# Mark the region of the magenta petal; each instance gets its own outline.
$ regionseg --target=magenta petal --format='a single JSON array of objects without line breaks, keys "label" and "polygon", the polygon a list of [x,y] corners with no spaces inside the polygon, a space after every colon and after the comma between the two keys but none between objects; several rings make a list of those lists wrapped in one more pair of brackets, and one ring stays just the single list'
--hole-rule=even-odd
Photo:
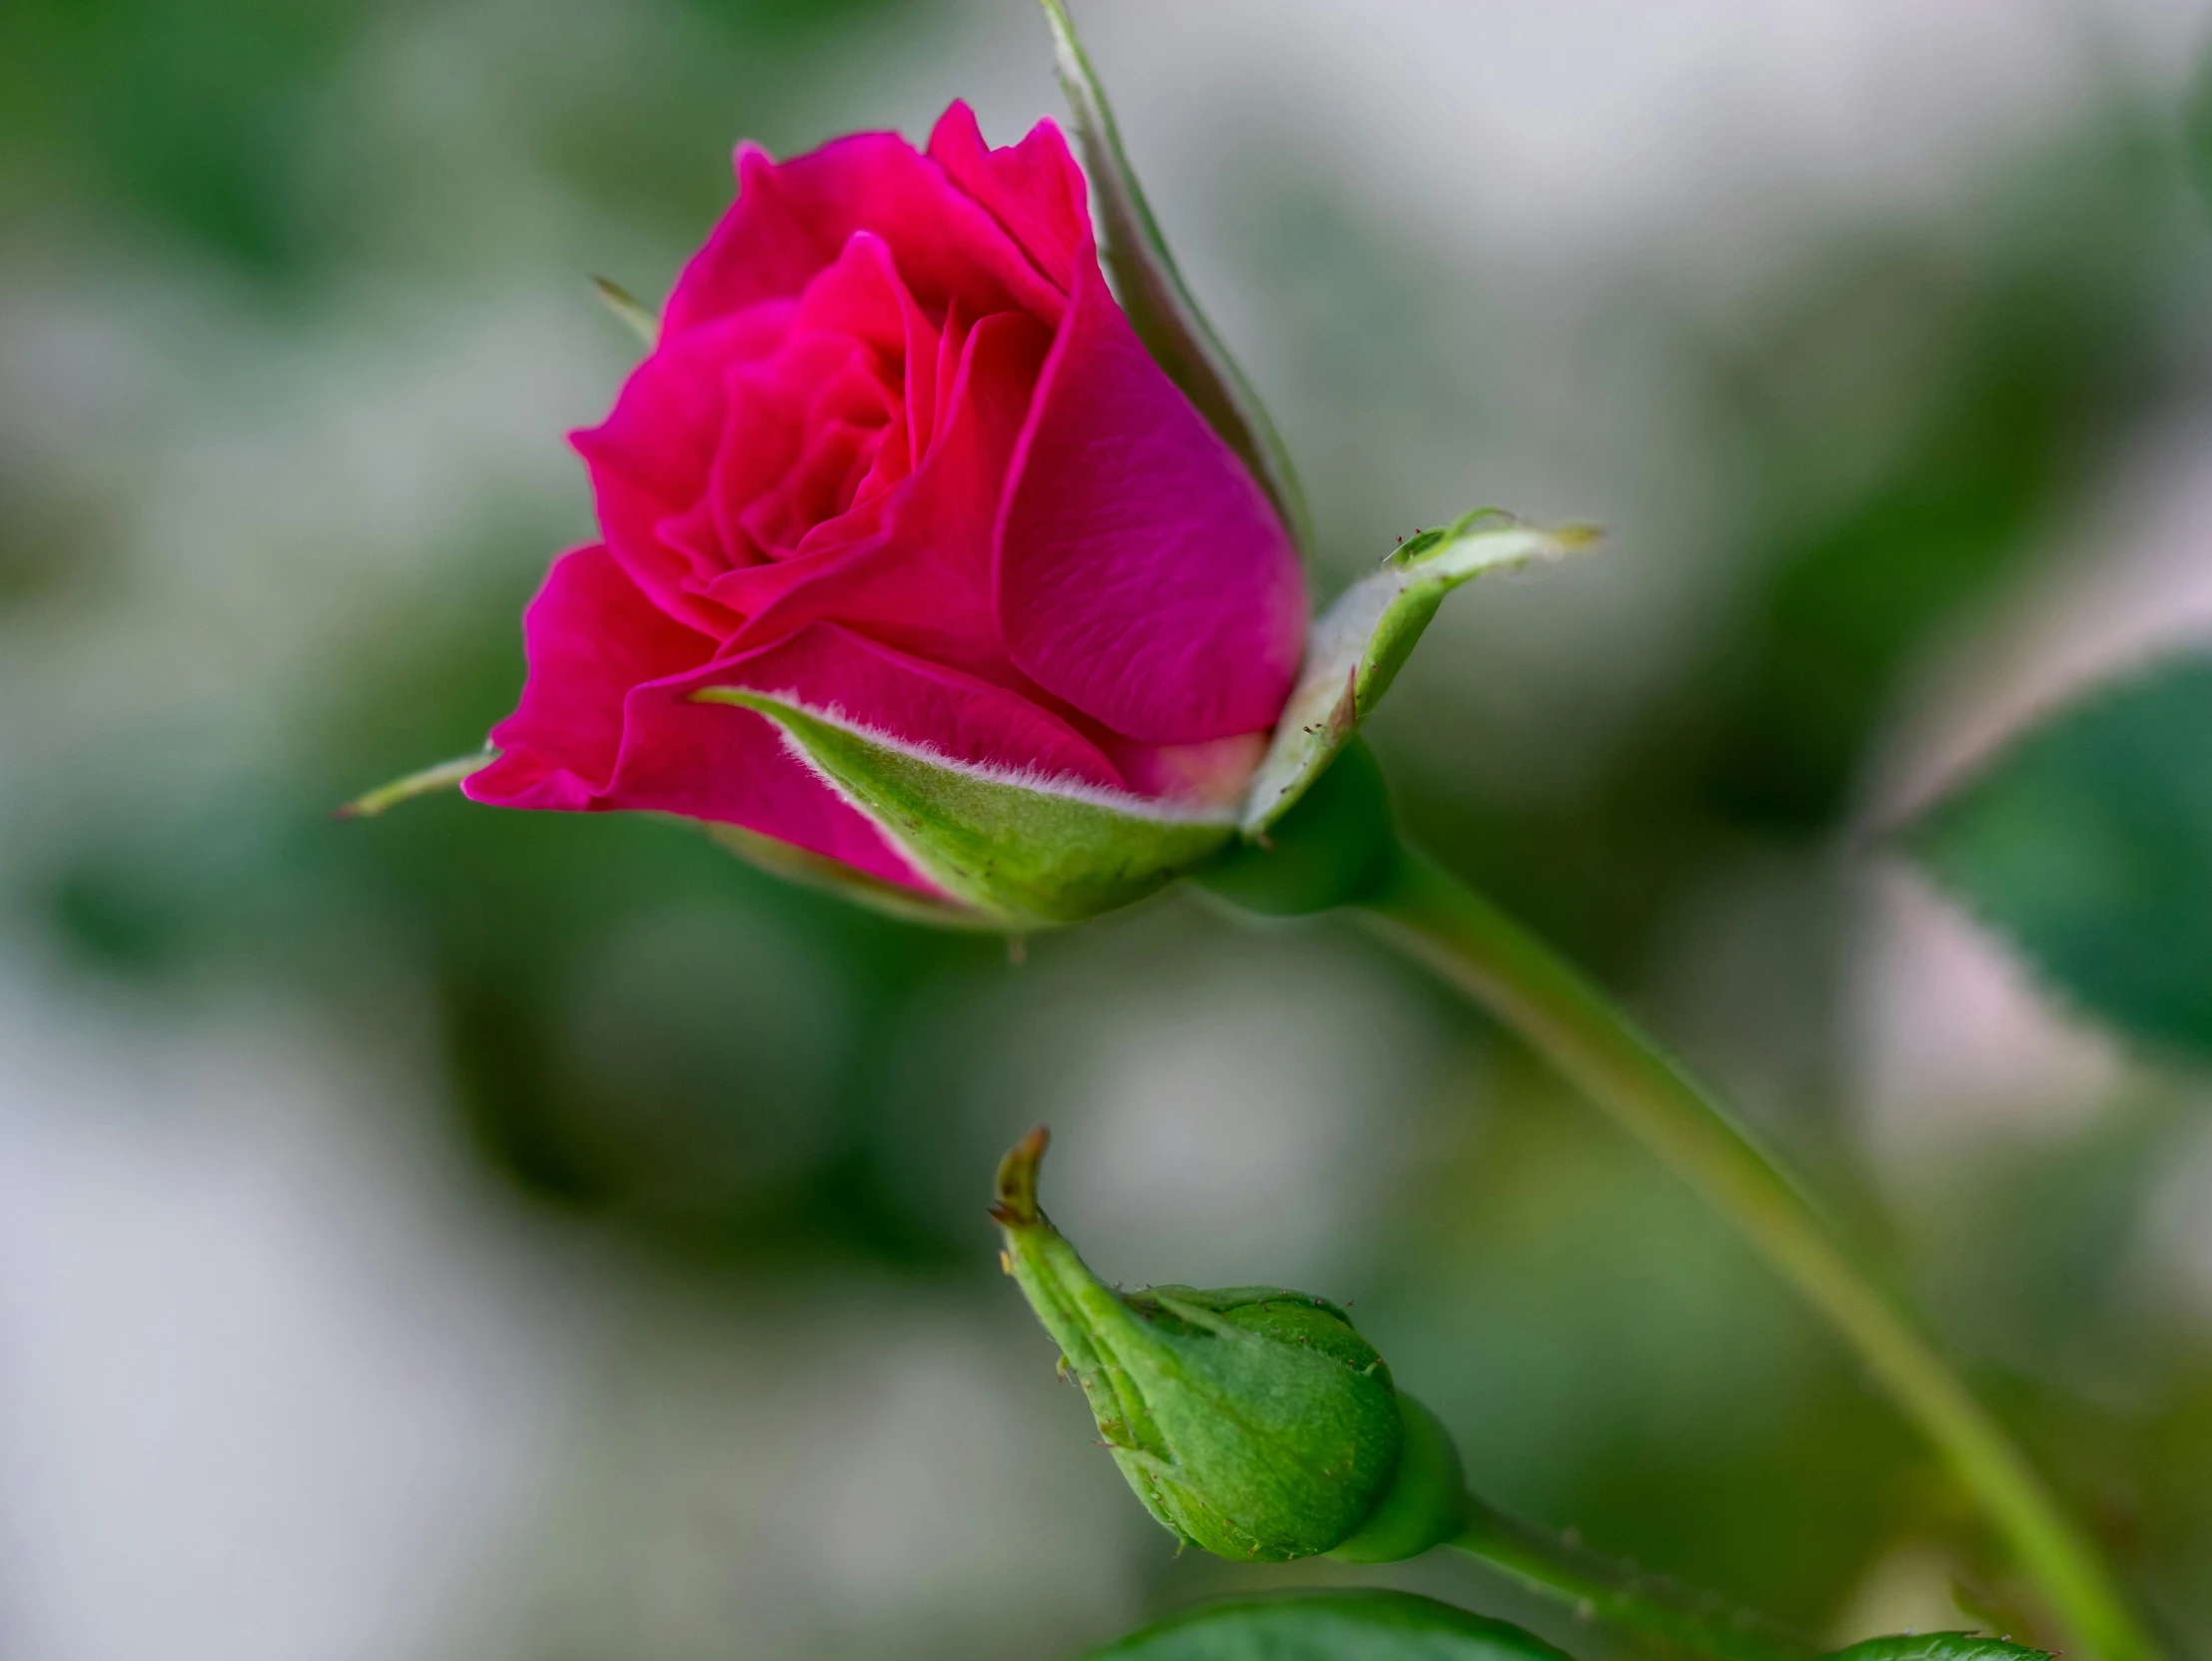
[{"label": "magenta petal", "polygon": [[997,314],[969,333],[938,442],[886,512],[882,531],[859,544],[730,572],[714,582],[711,597],[750,619],[733,639],[738,646],[765,645],[817,620],[844,621],[879,639],[1000,681],[1013,669],[997,636],[991,584],[991,546],[998,488],[1026,417],[1031,390],[1051,341],[1044,327],[1023,314]]},{"label": "magenta petal", "polygon": [[696,534],[672,541],[661,527],[669,520],[695,515],[713,466],[719,435],[728,418],[731,380],[778,350],[790,326],[790,307],[764,308],[659,346],[628,378],[609,416],[598,427],[574,431],[570,440],[587,463],[606,546],[635,582],[671,615],[718,633],[733,621],[696,595],[728,562],[728,550],[708,550]]},{"label": "magenta petal", "polygon": [[916,456],[927,445],[934,420],[940,337],[899,276],[891,251],[880,237],[861,230],[850,237],[837,262],[811,282],[801,304],[797,328],[846,334],[868,344],[882,365],[893,368],[904,382],[908,424]]},{"label": "magenta petal", "polygon": [[[1113,789],[1125,788],[1119,772],[1095,745],[1058,717],[1021,694],[900,651],[835,624],[816,623],[765,650],[718,662],[690,679],[689,685],[730,685],[778,695],[900,741],[923,746],[954,760]],[[717,706],[734,717],[763,721],[749,712]]]},{"label": "magenta petal", "polygon": [[680,276],[663,313],[664,339],[768,300],[797,296],[815,275],[836,261],[854,231],[872,231],[888,245],[901,275],[922,305],[939,315],[956,295],[980,310],[1028,309],[1056,323],[1065,304],[1061,291],[1045,281],[996,218],[951,183],[941,168],[894,133],[863,133],[842,138],[781,165],[751,144],[738,150],[739,198]]},{"label": "magenta petal", "polygon": [[1017,146],[994,150],[985,143],[972,110],[964,101],[954,101],[929,136],[928,153],[963,191],[987,209],[1058,288],[1071,290],[1078,260],[1091,233],[1086,182],[1056,122],[1042,119]]},{"label": "magenta petal", "polygon": [[608,809],[656,811],[735,825],[842,862],[879,879],[933,893],[938,892],[866,816],[853,807],[792,753],[772,724],[749,711],[691,701],[691,694],[714,676],[694,674],[635,687],[626,700],[623,750],[614,778],[590,805]]},{"label": "magenta petal", "polygon": [[1186,807],[1212,811],[1234,811],[1241,804],[1252,776],[1266,752],[1269,733],[1254,732],[1188,744],[1170,745],[1142,744],[1110,738],[1101,743],[1137,795],[1163,799]]},{"label": "magenta petal", "polygon": [[529,673],[519,709],[491,731],[500,758],[463,781],[464,794],[491,805],[576,811],[647,810],[734,823],[849,864],[886,880],[936,892],[870,822],[791,755],[768,723],[688,701],[714,642],[665,616],[635,585],[603,547],[593,545],[561,556],[524,616]]},{"label": "magenta petal", "polygon": [[517,710],[491,730],[489,743],[503,752],[499,760],[465,780],[463,791],[473,799],[507,806],[582,809],[611,780],[623,740],[623,702],[631,686],[691,670],[713,656],[715,641],[669,617],[642,593],[604,546],[593,544],[559,556],[523,616],[528,675]]},{"label": "magenta petal", "polygon": [[1110,295],[1087,249],[1071,305],[1046,368],[1014,467],[999,533],[997,584],[1000,620],[1013,661],[1041,686],[1128,737],[1151,743],[1187,743],[1271,728],[1288,694],[1302,654],[1306,609],[1303,580],[1293,545],[1263,492],[1231,450],[1150,359]]}]

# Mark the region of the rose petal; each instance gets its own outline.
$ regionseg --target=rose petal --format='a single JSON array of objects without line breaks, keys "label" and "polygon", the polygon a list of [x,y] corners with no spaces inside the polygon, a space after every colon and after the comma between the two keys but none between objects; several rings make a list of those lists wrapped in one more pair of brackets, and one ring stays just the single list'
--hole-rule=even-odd
[{"label": "rose petal", "polygon": [[874,350],[885,386],[903,386],[908,428],[914,439],[909,464],[929,442],[934,422],[940,343],[939,331],[933,326],[900,277],[889,247],[872,232],[854,232],[834,265],[811,281],[802,302],[796,328],[850,335]]},{"label": "rose petal", "polygon": [[872,824],[793,757],[768,722],[689,702],[714,643],[669,618],[640,591],[603,547],[594,545],[563,555],[524,615],[529,672],[519,709],[491,731],[500,757],[462,782],[465,795],[490,805],[576,811],[639,809],[731,822],[845,862],[878,877],[935,893]]},{"label": "rose petal", "polygon": [[1152,743],[1191,743],[1270,727],[1287,696],[1301,657],[1306,610],[1303,580],[1294,548],[1259,485],[1142,348],[1086,249],[1074,294],[1014,460],[999,534],[996,579],[1000,621],[1014,662],[1042,686],[1124,735]]},{"label": "rose petal", "polygon": [[729,410],[731,377],[775,353],[785,342],[794,308],[768,307],[661,344],[629,377],[605,422],[569,435],[589,471],[605,545],[636,584],[670,615],[719,635],[735,621],[698,593],[727,563],[727,550],[716,560],[700,535],[685,535],[672,542],[662,530],[663,521],[693,514],[702,499]]},{"label": "rose petal", "polygon": [[522,617],[528,673],[517,710],[491,730],[489,742],[503,752],[498,760],[465,780],[463,791],[473,799],[520,807],[584,808],[614,773],[623,735],[623,700],[632,686],[694,669],[713,656],[715,640],[673,620],[647,598],[603,545],[593,543],[557,558]]},{"label": "rose petal", "polygon": [[[758,542],[748,524],[747,512],[804,461],[811,427],[843,415],[857,423],[882,422],[896,402],[864,345],[844,335],[794,331],[771,356],[731,366],[727,379],[721,432],[707,473],[703,517],[719,550],[715,562],[698,567],[695,591],[705,593],[723,572],[773,558],[778,549]],[[674,539],[676,531],[664,528],[663,538]],[[696,507],[687,519],[703,516]]]},{"label": "rose petal", "polygon": [[837,620],[903,649],[939,659],[1000,684],[1020,680],[998,637],[991,580],[991,548],[998,489],[1026,417],[1031,390],[1052,341],[1042,325],[1021,314],[1002,313],[986,319],[970,332],[938,443],[886,510],[882,533],[855,545],[725,574],[708,590],[720,604],[749,617],[732,644],[762,646],[818,620]]},{"label": "rose petal", "polygon": [[845,137],[780,165],[755,145],[737,151],[740,195],[701,251],[682,271],[663,313],[664,340],[768,300],[798,296],[815,275],[836,261],[854,231],[872,231],[889,246],[900,274],[926,310],[940,316],[956,295],[981,312],[1025,308],[1056,324],[1066,302],[1060,291],[1042,277],[996,218],[950,182],[943,170],[894,133],[865,133]]},{"label": "rose petal", "polygon": [[838,420],[812,438],[808,451],[773,490],[756,499],[739,519],[749,540],[779,562],[790,557],[809,533],[845,512],[885,446],[885,427],[864,427]]},{"label": "rose petal", "polygon": [[986,208],[1031,258],[1040,272],[1065,293],[1073,288],[1078,258],[1091,233],[1086,182],[1057,123],[1048,118],[1039,122],[1017,146],[995,149],[985,143],[972,110],[964,101],[955,101],[941,116],[928,141],[927,151],[962,191]]},{"label": "rose petal", "polygon": [[1205,810],[1232,810],[1240,805],[1252,777],[1266,751],[1270,734],[1260,731],[1183,745],[1147,745],[1109,738],[1101,744],[1135,793]]},{"label": "rose petal", "polygon": [[1117,789],[1125,787],[1118,771],[1098,748],[1066,722],[1020,694],[888,646],[837,624],[815,623],[768,649],[721,660],[685,680],[685,686],[733,685],[782,696],[902,741],[921,744],[959,761]]}]

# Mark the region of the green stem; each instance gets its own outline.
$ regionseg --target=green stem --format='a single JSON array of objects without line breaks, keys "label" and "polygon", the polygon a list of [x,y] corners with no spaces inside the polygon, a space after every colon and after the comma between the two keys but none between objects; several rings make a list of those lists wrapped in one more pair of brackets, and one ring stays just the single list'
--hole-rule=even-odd
[{"label": "green stem", "polygon": [[1753,1615],[1729,1607],[1718,1596],[1697,1593],[1590,1551],[1578,1543],[1470,1497],[1468,1526],[1451,1544],[1513,1575],[1538,1590],[1563,1597],[1578,1610],[1718,1661],[1810,1661],[1815,1648]]},{"label": "green stem", "polygon": [[1519,925],[1419,853],[1404,850],[1384,883],[1360,908],[1384,935],[1429,964],[1513,1029],[1671,1167],[1736,1226],[1834,1326],[1979,1501],[2080,1643],[2105,1661],[2156,1661],[2158,1648],[2136,1618],[2092,1541],[2066,1516],[2033,1467],[1900,1307],[1855,1266],[1803,1195],[1715,1102],[1578,971]]}]

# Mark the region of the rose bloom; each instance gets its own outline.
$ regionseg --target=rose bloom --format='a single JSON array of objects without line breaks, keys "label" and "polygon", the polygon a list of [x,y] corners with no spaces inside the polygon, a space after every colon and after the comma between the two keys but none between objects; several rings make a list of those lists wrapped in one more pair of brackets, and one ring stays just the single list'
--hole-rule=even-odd
[{"label": "rose bloom", "polygon": [[1299,667],[1307,603],[1292,541],[1258,482],[1149,357],[1103,280],[1081,172],[1051,120],[1012,148],[988,148],[968,107],[955,102],[920,153],[894,133],[855,134],[781,165],[750,145],[738,151],[739,198],[673,287],[656,346],[624,386],[605,423],[572,436],[590,471],[602,540],[560,556],[524,617],[528,672],[519,707],[490,734],[500,756],[464,784],[476,801],[523,808],[656,811],[733,824],[894,883],[936,892],[903,851],[750,709],[694,700],[705,686],[744,687],[803,705],[903,745],[1008,776],[1208,810],[1232,807],[1262,752]]}]

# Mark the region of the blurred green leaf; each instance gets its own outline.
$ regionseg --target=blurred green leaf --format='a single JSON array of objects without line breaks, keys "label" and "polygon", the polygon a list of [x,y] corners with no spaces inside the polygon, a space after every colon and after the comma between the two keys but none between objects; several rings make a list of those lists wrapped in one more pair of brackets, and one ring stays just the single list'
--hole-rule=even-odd
[{"label": "blurred green leaf", "polygon": [[1263,485],[1301,549],[1310,551],[1314,543],[1310,515],[1288,448],[1255,393],[1204,316],[1180,274],[1128,160],[1106,94],[1083,48],[1063,0],[1041,0],[1054,36],[1059,76],[1071,106],[1096,205],[1101,253],[1124,312],[1152,358],[1245,462]]},{"label": "blurred green leaf", "polygon": [[2182,108],[2182,133],[2185,161],[2194,184],[2208,207],[2212,207],[2212,52],[2205,52],[2201,58]]},{"label": "blurred green leaf", "polygon": [[1523,1629],[1416,1595],[1382,1590],[1355,1590],[1215,1604],[1172,1616],[1091,1653],[1091,1661],[1561,1661],[1564,1653]]},{"label": "blurred green leaf", "polygon": [[[1908,245],[1847,250],[1751,337],[1733,372],[1746,438],[1761,452],[1760,476],[1778,482],[1765,575],[1727,649],[1726,701],[1707,785],[1732,818],[1778,831],[1811,831],[1844,811],[1864,748],[1888,709],[1898,677],[1936,631],[1987,595],[2027,556],[2099,459],[2101,437],[2151,401],[2159,381],[2154,252],[2183,208],[2165,133],[2116,109],[2108,127],[2034,160],[2031,211],[2019,211],[1984,273]],[[1802,426],[1790,416],[1807,375],[1799,353],[1827,333],[1831,352],[1849,337],[1831,334],[1869,283],[1938,343],[1926,401],[1916,413],[1897,412],[1901,442],[1856,491],[1828,502],[1801,482],[1848,431],[1848,415],[1827,409]],[[1827,402],[1847,405],[1847,392],[1829,389]]]},{"label": "blurred green leaf", "polygon": [[1935,1633],[1890,1635],[1866,1640],[1833,1653],[1829,1661],[2052,1661],[2047,1652],[2003,1640],[1965,1632],[1939,1632]]},{"label": "blurred green leaf", "polygon": [[2191,655],[2093,695],[2020,741],[1907,832],[1907,845],[1936,878],[2018,948],[2070,999],[2136,1038],[2212,1054],[2212,656]]},{"label": "blurred green leaf", "polygon": [[0,10],[0,151],[12,140],[42,162],[88,160],[99,186],[142,212],[269,276],[302,258],[297,169],[304,124],[372,10],[348,0],[301,6],[281,0],[204,0],[186,7],[152,0],[23,0]]}]

